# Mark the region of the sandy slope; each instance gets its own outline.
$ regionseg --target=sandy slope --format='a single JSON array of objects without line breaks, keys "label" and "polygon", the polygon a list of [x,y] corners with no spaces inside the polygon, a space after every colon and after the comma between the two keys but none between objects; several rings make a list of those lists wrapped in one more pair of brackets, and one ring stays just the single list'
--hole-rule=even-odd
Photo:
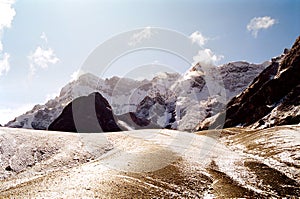
[{"label": "sandy slope", "polygon": [[[299,127],[282,127],[282,130],[275,129],[268,132],[262,131],[247,131],[243,129],[229,129],[221,132],[213,131],[208,131],[197,134],[167,130],[145,130],[100,134],[75,134],[59,132],[35,131],[31,130],[0,128],[1,173],[0,197],[29,198],[153,198],[161,197],[190,198],[230,197],[277,196],[299,195],[299,167],[300,131]],[[269,146],[267,141],[264,148],[258,133],[269,138],[274,143],[278,140],[278,145]],[[273,154],[266,155],[268,149],[274,151],[274,147],[278,150]],[[284,156],[285,163],[281,162],[280,156]],[[251,134],[251,141],[247,140]],[[271,139],[273,135],[278,139]]]}]

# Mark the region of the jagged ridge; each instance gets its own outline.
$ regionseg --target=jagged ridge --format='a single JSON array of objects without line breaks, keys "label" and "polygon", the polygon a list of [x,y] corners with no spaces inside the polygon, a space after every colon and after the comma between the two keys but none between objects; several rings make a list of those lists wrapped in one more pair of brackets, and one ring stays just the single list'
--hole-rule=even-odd
[{"label": "jagged ridge", "polygon": [[[210,124],[212,128],[217,128],[239,126],[249,126],[253,128],[264,128],[278,125],[291,124],[296,124],[300,123],[300,77],[300,38],[299,36],[295,43],[292,47],[290,51],[285,50],[285,54],[278,58],[272,59],[272,64],[268,67],[254,80],[252,84],[239,95],[233,98],[228,104],[226,110],[219,115],[216,120],[202,128],[198,128],[197,130],[208,128]],[[222,119],[226,116],[225,122],[223,123]]]}]

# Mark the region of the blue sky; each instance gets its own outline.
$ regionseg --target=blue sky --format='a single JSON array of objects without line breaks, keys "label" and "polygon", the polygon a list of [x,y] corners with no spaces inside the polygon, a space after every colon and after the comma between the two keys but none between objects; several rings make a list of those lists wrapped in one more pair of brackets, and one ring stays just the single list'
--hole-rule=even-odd
[{"label": "blue sky", "polygon": [[[1,43],[0,47],[0,124],[4,123],[38,103],[44,103],[46,99],[58,93],[61,87],[71,80],[72,74],[79,69],[88,56],[98,45],[117,34],[139,28],[150,27],[156,27],[165,28],[177,31],[198,42],[202,41],[201,46],[206,49],[210,49],[213,54],[223,58],[218,60],[218,65],[230,61],[245,60],[249,62],[260,63],[280,54],[284,48],[290,47],[300,33],[300,1],[294,0],[266,0],[237,1],[221,0],[217,1],[181,0],[112,0],[71,0],[52,1],[48,0],[39,1],[33,0],[0,0],[0,39]],[[158,63],[174,67],[180,72],[186,71],[190,65],[175,57],[161,52],[145,52],[130,55],[119,60],[115,68],[106,76],[121,75],[126,73],[131,64]],[[194,37],[189,37],[194,33]]]}]

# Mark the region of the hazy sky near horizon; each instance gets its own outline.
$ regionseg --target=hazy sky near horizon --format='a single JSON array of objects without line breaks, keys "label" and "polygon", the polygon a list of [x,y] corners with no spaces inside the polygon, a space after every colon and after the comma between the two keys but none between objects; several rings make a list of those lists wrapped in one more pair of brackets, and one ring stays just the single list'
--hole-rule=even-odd
[{"label": "hazy sky near horizon", "polygon": [[[80,0],[43,1],[28,0],[0,0],[0,124],[4,124],[18,115],[32,108],[33,104],[42,103],[58,94],[60,89],[71,80],[91,52],[99,45],[114,36],[124,32],[139,28],[145,28],[147,38],[147,30],[153,27],[165,28],[179,32],[190,38],[192,42],[200,44],[203,49],[207,49],[208,54],[214,58],[217,65],[233,61],[244,60],[254,63],[260,63],[280,54],[284,48],[289,48],[300,34],[300,1],[294,0],[246,0],[242,1],[226,0],[201,1],[197,0]],[[117,64],[118,69],[110,71],[107,76],[122,75],[128,72],[130,65],[156,63],[168,66],[179,72],[183,73],[191,66],[187,63],[164,52],[144,52],[130,55],[120,60]]]}]

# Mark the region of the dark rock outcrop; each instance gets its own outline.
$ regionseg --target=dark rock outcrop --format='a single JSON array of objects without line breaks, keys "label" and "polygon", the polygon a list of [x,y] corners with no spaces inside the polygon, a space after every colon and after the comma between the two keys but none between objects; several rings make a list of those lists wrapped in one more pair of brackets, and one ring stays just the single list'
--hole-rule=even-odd
[{"label": "dark rock outcrop", "polygon": [[63,110],[59,117],[56,119],[49,125],[48,130],[62,131],[75,132],[113,132],[121,130],[116,123],[114,117],[111,107],[106,99],[102,95],[96,92],[86,96],[78,97],[66,106]]},{"label": "dark rock outcrop", "polygon": [[219,116],[210,124],[211,128],[224,128],[236,126],[251,126],[254,128],[264,128],[272,126],[287,124],[296,124],[300,123],[300,53],[300,38],[299,36],[291,50],[285,50],[285,54],[281,57],[277,59],[272,59],[272,64],[263,71],[258,77],[254,79],[253,83],[239,95],[235,97],[228,103],[225,111],[219,114]]}]

